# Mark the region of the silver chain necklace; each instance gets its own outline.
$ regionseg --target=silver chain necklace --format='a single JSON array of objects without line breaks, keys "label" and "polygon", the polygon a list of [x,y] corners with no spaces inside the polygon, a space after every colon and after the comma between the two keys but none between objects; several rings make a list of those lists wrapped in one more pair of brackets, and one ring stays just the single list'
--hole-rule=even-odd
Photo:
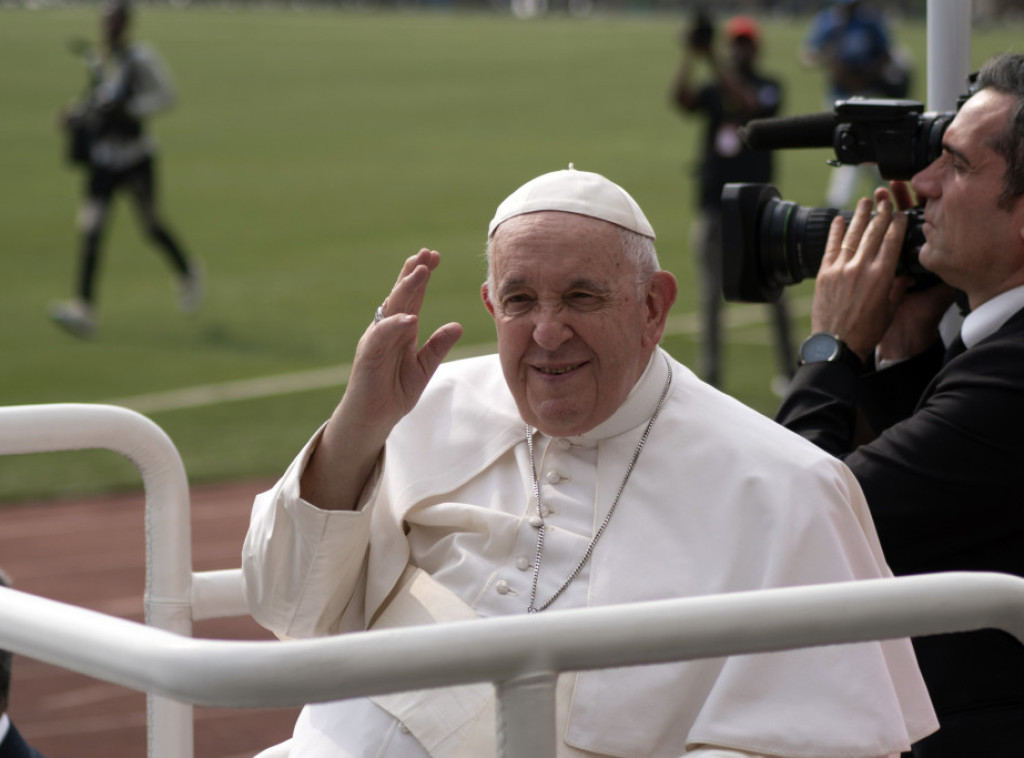
[{"label": "silver chain necklace", "polygon": [[668,372],[666,381],[656,407],[640,439],[610,508],[607,514],[590,541],[582,557],[573,570],[551,596],[539,606],[535,605],[544,546],[545,524],[542,511],[540,490],[535,461],[533,438],[533,431],[530,426],[526,425],[525,431],[532,476],[533,494],[537,505],[538,531],[537,545],[533,569],[532,587],[527,613],[536,613],[544,610],[552,604],[578,576],[591,557],[597,543],[603,534],[610,521],[625,487],[667,396],[672,379],[672,367],[667,357],[663,356]]}]

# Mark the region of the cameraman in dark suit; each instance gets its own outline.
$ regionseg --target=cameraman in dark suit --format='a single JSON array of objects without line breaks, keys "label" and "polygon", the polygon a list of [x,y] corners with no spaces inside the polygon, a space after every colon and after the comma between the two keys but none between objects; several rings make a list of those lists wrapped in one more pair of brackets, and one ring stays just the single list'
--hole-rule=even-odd
[{"label": "cameraman in dark suit", "polygon": [[[8,651],[0,649],[0,758],[43,758],[41,753],[28,745],[14,726],[7,714],[12,671],[13,655]],[[0,570],[0,586],[9,586],[9,581],[4,573]]]},{"label": "cameraman in dark suit", "polygon": [[[1024,576],[1024,492],[1019,479],[1024,451],[1024,55],[1010,54],[991,59],[980,71],[976,90],[944,133],[942,155],[913,178],[910,185],[924,206],[924,244],[919,262],[947,284],[908,290],[909,280],[895,273],[908,220],[892,206],[909,207],[911,191],[901,182],[861,200],[850,222],[835,218],[816,282],[809,338],[800,349],[800,367],[776,417],[779,422],[843,459],[856,475],[867,497],[888,561],[896,575],[956,570],[1004,572]],[[916,638],[915,649],[941,724],[939,732],[914,746],[914,758],[999,758],[1024,754],[1024,646],[1003,631],[987,631]],[[940,336],[940,322],[954,300],[954,287],[964,295],[969,313],[948,352]]]}]

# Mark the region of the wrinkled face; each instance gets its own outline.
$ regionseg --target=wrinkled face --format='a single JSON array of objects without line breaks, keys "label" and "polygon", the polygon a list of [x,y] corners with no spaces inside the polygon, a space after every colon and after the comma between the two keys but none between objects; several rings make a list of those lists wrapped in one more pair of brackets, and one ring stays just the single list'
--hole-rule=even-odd
[{"label": "wrinkled face", "polygon": [[504,376],[524,421],[551,436],[567,436],[584,433],[611,416],[624,400],[646,366],[664,328],[664,321],[675,295],[675,281],[671,274],[660,272],[643,288],[639,287],[636,265],[622,255],[619,228],[610,223],[572,213],[540,212],[513,217],[499,225],[492,240],[493,293],[485,283],[482,296],[495,321]]},{"label": "wrinkled face", "polygon": [[976,307],[997,294],[1024,282],[1024,259],[1021,254],[1021,231],[1024,227],[1024,204],[1019,197],[1009,210],[998,207],[1006,162],[992,147],[992,140],[1006,128],[1014,101],[1013,96],[986,89],[972,96],[958,113],[944,134],[942,155],[913,178],[912,185],[920,200],[925,201],[925,223],[923,229],[926,241],[920,255],[921,264],[950,284],[967,292],[972,307]]}]

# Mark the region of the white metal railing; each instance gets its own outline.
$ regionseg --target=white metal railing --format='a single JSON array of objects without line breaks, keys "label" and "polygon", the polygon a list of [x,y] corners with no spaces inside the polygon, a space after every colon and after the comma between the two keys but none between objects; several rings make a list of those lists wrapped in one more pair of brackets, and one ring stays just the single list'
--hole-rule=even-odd
[{"label": "white metal railing", "polygon": [[557,672],[660,662],[993,627],[1004,629],[1024,642],[1024,579],[1000,574],[952,573],[769,590],[452,623],[440,626],[384,630],[288,643],[199,640],[9,589],[0,589],[0,647],[124,686],[199,705],[231,707],[280,707],[359,696],[491,680],[497,685],[499,742],[504,758],[547,758],[555,756],[554,691]]},{"label": "white metal railing", "polygon": [[[188,636],[192,631],[192,586],[190,509],[188,485],[183,463],[174,444],[161,428],[141,414],[117,406],[92,404],[47,404],[0,408],[0,455],[90,449],[107,449],[122,455],[134,464],[142,477],[146,496],[145,521],[145,545],[146,567],[144,603],[146,622],[154,627]],[[151,695],[147,697],[148,753],[151,758],[180,758],[193,755],[193,713],[190,705]]]},{"label": "white metal railing", "polygon": [[1024,642],[1024,579],[1001,574],[953,573],[748,592],[446,624],[442,626],[386,630],[290,643],[191,639],[192,620],[246,614],[239,569],[192,573],[187,482],[178,451],[158,425],[135,412],[113,406],[65,404],[0,408],[0,454],[107,447],[126,456],[140,470],[146,489],[146,625],[0,587],[0,648],[149,693],[149,755],[155,758],[189,758],[193,753],[192,706],[275,707],[481,681],[496,683],[499,738],[503,758],[547,758],[555,755],[554,697],[556,674],[563,672],[987,628],[1003,629]]}]

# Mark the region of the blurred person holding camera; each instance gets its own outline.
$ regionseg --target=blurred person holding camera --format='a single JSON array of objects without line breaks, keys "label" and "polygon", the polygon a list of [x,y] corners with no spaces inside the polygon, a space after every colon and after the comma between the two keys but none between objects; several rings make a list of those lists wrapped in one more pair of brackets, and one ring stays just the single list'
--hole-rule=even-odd
[{"label": "blurred person holding camera", "polygon": [[[1024,456],[1024,260],[1024,55],[1008,54],[993,58],[980,69],[973,91],[943,134],[941,155],[906,183],[897,182],[860,201],[850,221],[835,217],[816,281],[812,310],[812,335],[801,345],[798,371],[775,419],[840,458],[852,469],[865,492],[888,562],[896,575],[949,571],[993,571],[1024,576],[1024,516],[1019,468]],[[915,638],[915,651],[941,722],[940,731],[912,748],[914,758],[1002,758],[1024,752],[1024,646],[1003,631],[986,631]],[[912,205],[911,188],[923,206],[925,243],[919,253],[920,265],[943,281],[932,287],[911,287],[911,279],[896,274],[908,218],[897,210]],[[959,331],[942,340],[947,324],[959,324],[957,309],[968,312]]]},{"label": "blurred person holding camera", "polygon": [[[683,57],[672,88],[672,100],[685,114],[702,114],[706,122],[699,149],[700,156],[698,198],[699,208],[692,237],[693,248],[697,251],[702,328],[701,346],[698,370],[704,380],[715,386],[722,386],[722,227],[721,196],[723,185],[732,182],[771,182],[773,170],[772,152],[750,150],[740,140],[740,128],[752,119],[775,116],[781,106],[782,86],[778,80],[759,72],[757,61],[762,35],[759,25],[750,16],[735,16],[727,21],[723,30],[729,46],[727,59],[716,49],[714,27],[706,13],[701,10],[683,35]],[[789,317],[784,297],[769,305],[774,334],[777,368],[773,389],[782,395],[794,369]],[[694,83],[696,69],[702,61],[710,75],[709,80],[699,86]]]},{"label": "blurred person holding camera", "polygon": [[132,15],[131,0],[106,0],[99,11],[103,52],[97,58],[83,45],[81,51],[88,54],[90,85],[85,97],[58,117],[67,134],[69,159],[86,169],[85,197],[77,218],[81,237],[75,298],[50,304],[50,316],[56,323],[78,337],[90,336],[96,328],[96,280],[100,264],[101,248],[115,191],[126,190],[131,196],[146,235],[166,257],[178,281],[180,307],[187,313],[197,309],[203,292],[199,264],[189,258],[160,215],[157,202],[156,151],[153,140],[145,133],[145,119],[172,106],[175,96],[167,70],[151,45],[131,43],[128,36]]},{"label": "blurred person holding camera", "polygon": [[[10,704],[10,696],[13,662],[13,655],[8,651],[0,649],[0,758],[43,758],[42,754],[27,744],[12,722],[7,712]],[[10,587],[10,581],[4,572],[0,569],[0,587]]]},{"label": "blurred person holding camera", "polygon": [[[909,85],[909,69],[902,57],[894,55],[888,27],[883,17],[861,0],[829,0],[829,6],[821,10],[813,19],[800,52],[800,59],[807,66],[820,66],[826,74],[826,108],[831,109],[836,101],[857,97],[873,97],[900,98],[906,96]],[[832,207],[845,209],[855,201],[861,182],[867,182],[874,186],[883,183],[876,166],[865,164],[832,167],[825,202]]]}]

